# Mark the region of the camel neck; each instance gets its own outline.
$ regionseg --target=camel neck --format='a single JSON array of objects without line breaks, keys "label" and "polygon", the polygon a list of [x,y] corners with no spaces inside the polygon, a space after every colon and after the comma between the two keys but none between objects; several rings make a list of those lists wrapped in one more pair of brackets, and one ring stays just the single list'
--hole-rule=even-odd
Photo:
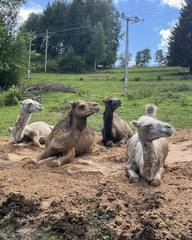
[{"label": "camel neck", "polygon": [[85,117],[77,118],[79,117],[74,116],[73,112],[71,111],[69,115],[69,124],[72,129],[82,131],[85,127],[86,129],[87,123],[87,118]]},{"label": "camel neck", "polygon": [[154,145],[152,141],[143,141],[140,139],[141,144],[143,149],[143,158],[144,162],[143,171],[147,179],[150,180],[153,178],[156,171],[157,166],[156,155]]},{"label": "camel neck", "polygon": [[15,126],[16,134],[15,138],[17,142],[18,142],[22,141],[24,130],[24,129],[27,125],[30,119],[31,115],[31,114],[26,112],[22,109],[21,108],[20,115],[18,117],[16,122],[14,126]]},{"label": "camel neck", "polygon": [[76,119],[75,124],[74,125],[77,130],[82,131],[86,128],[87,124],[87,119],[85,116],[84,118],[80,118]]},{"label": "camel neck", "polygon": [[113,112],[111,111],[107,111],[107,109],[104,113],[104,123],[105,137],[106,135],[107,139],[111,139],[112,141],[112,128],[113,116]]}]

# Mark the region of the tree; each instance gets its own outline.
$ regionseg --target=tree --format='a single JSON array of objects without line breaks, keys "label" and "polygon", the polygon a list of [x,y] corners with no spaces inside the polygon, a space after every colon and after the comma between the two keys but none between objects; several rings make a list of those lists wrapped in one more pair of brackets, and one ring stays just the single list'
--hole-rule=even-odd
[{"label": "tree", "polygon": [[72,47],[68,49],[66,53],[61,56],[60,57],[58,67],[59,65],[59,72],[75,72],[73,73],[83,72],[84,68],[84,61],[81,56],[75,54],[75,53]]},{"label": "tree", "polygon": [[[121,53],[123,54],[120,54],[118,58],[119,62],[119,66],[122,68],[126,67],[125,66],[125,54]],[[130,52],[128,58],[128,63],[131,61],[132,55]]]},{"label": "tree", "polygon": [[93,32],[92,39],[92,40],[88,48],[88,56],[90,56],[89,60],[91,60],[94,66],[94,71],[96,71],[97,65],[104,59],[105,53],[105,35],[102,24],[100,21],[96,26]]},{"label": "tree", "polygon": [[[68,49],[72,47],[76,55],[81,56],[85,63],[85,69],[93,69],[95,60],[96,58],[96,63],[101,65],[105,68],[111,67],[115,62],[117,58],[117,51],[119,43],[120,29],[120,23],[116,16],[116,12],[112,0],[78,0],[70,1],[56,0],[51,3],[49,3],[42,14],[30,16],[24,25],[28,31],[32,28],[37,37],[33,41],[33,49],[44,55],[45,47],[44,34],[46,29],[50,29],[48,49],[49,60],[56,58],[60,55],[62,55],[68,51]],[[104,39],[104,40],[99,41],[99,48],[94,49],[90,46],[96,46],[97,38]],[[39,29],[43,29],[41,33]],[[61,29],[62,27],[63,31],[57,29]]]},{"label": "tree", "polygon": [[20,0],[1,0],[0,3],[0,87],[5,89],[15,84],[15,85],[19,83],[22,74],[24,70],[25,48],[25,39],[20,32],[15,33],[16,26],[17,22],[17,16],[19,8],[24,1]]},{"label": "tree", "polygon": [[162,49],[158,49],[155,54],[155,61],[159,64],[157,65],[162,65],[166,63],[166,57],[165,57]]},{"label": "tree", "polygon": [[179,21],[178,22],[171,32],[171,36],[169,40],[168,55],[167,60],[168,58],[168,65],[173,66],[179,66],[188,67],[190,71],[191,75],[192,73],[192,1],[190,0],[186,0],[186,5],[181,9]]},{"label": "tree", "polygon": [[147,49],[144,49],[140,51],[137,52],[135,62],[136,60],[136,65],[140,67],[141,66],[147,66],[147,65],[150,61],[151,60],[151,56],[150,49],[146,48]]},{"label": "tree", "polygon": [[1,0],[0,3],[0,18],[5,24],[8,31],[12,31],[14,28],[16,24],[16,20],[18,12],[18,10],[20,7],[25,1],[26,0]]}]

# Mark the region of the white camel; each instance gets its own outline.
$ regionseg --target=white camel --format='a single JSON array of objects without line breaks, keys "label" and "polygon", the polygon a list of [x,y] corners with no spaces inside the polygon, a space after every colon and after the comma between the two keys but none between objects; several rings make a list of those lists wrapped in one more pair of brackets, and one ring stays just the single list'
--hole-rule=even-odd
[{"label": "white camel", "polygon": [[53,127],[49,125],[42,121],[34,122],[28,125],[29,122],[31,117],[31,114],[35,112],[40,112],[44,109],[42,104],[39,103],[31,99],[27,99],[25,100],[20,102],[20,113],[14,125],[8,129],[11,133],[14,141],[14,145],[21,146],[26,146],[32,143],[36,146],[43,148],[45,148],[41,145],[44,144]]},{"label": "white camel", "polygon": [[150,185],[157,186],[161,185],[161,178],[164,171],[164,166],[165,160],[168,154],[169,149],[167,139],[164,137],[169,137],[174,133],[174,129],[167,123],[160,121],[155,118],[156,112],[156,106],[152,105],[146,105],[146,115],[139,118],[138,121],[133,121],[132,124],[136,127],[138,131],[129,141],[127,145],[128,166],[127,171],[128,176],[131,182],[138,182],[141,176],[148,181]]}]

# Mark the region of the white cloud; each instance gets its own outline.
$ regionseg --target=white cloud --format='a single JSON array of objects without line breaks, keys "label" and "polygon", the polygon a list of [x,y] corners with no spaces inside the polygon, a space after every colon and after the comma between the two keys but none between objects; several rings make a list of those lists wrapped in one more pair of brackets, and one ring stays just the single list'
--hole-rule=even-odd
[{"label": "white cloud", "polygon": [[28,8],[28,6],[24,6],[20,9],[18,17],[18,22],[20,26],[26,19],[27,21],[27,19],[30,14],[30,13],[34,12],[32,13],[39,13],[43,11],[42,7],[38,4],[34,4],[33,1]]},{"label": "white cloud", "polygon": [[159,48],[163,49],[165,51],[167,50],[169,37],[171,36],[171,29],[167,28],[169,29],[162,29],[159,34],[160,34],[161,39],[161,43],[159,44]]},{"label": "white cloud", "polygon": [[178,19],[176,19],[172,20],[172,21],[168,23],[169,28],[165,29],[161,29],[159,33],[160,35],[161,41],[159,45],[157,46],[160,48],[164,50],[165,51],[167,51],[168,46],[168,42],[171,35],[171,31],[176,24],[178,23]]},{"label": "white cloud", "polygon": [[185,1],[183,0],[161,0],[161,3],[165,5],[169,5],[168,6],[180,9],[185,3]]}]

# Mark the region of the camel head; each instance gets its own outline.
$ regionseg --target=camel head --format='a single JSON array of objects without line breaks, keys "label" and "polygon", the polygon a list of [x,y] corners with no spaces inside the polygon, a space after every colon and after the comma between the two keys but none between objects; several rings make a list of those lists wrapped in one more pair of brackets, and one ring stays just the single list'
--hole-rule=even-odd
[{"label": "camel head", "polygon": [[114,97],[110,97],[102,101],[105,103],[105,108],[109,111],[114,112],[117,108],[121,106],[122,104],[120,100]]},{"label": "camel head", "polygon": [[100,109],[98,103],[94,102],[88,102],[81,100],[77,100],[79,101],[72,102],[71,105],[72,111],[75,117],[76,116],[82,118],[86,118],[91,115],[95,113],[99,112]]},{"label": "camel head", "polygon": [[20,102],[21,109],[26,112],[29,113],[37,112],[41,112],[44,109],[42,104],[39,103],[31,99],[27,99],[25,100]]},{"label": "camel head", "polygon": [[164,137],[170,137],[174,132],[174,130],[170,124],[160,121],[155,118],[157,107],[154,105],[147,105],[145,109],[145,114],[147,115],[140,117],[137,121],[133,121],[132,124],[137,128],[140,139],[144,140],[145,141],[151,141]]}]

